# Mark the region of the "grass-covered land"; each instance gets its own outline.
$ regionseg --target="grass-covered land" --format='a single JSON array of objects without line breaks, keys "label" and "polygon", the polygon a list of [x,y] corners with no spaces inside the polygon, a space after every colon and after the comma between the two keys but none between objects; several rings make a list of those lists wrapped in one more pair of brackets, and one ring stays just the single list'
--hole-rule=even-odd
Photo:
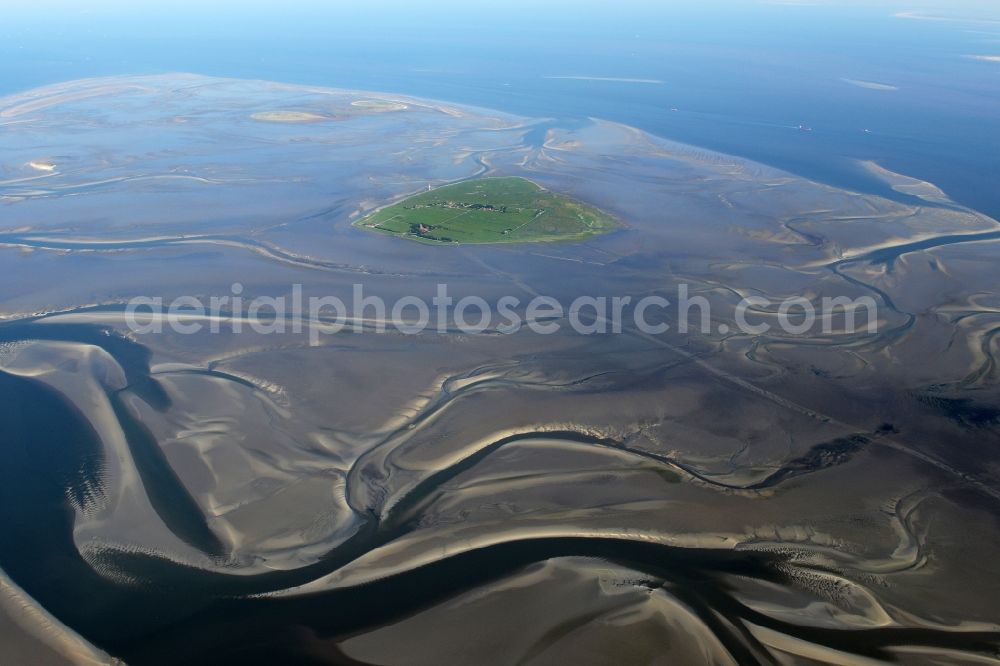
[{"label": "grass-covered land", "polygon": [[518,177],[499,177],[466,181],[417,194],[401,202],[380,210],[358,221],[355,225],[373,231],[427,243],[510,243],[578,240],[609,232],[618,225],[613,219],[601,211],[582,203],[548,191],[528,180]]}]

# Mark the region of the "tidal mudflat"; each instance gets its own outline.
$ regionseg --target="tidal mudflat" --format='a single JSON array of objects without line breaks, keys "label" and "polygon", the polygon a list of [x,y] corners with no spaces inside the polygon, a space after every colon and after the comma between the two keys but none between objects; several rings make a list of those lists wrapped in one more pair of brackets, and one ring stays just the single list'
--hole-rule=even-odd
[{"label": "tidal mudflat", "polygon": [[[128,663],[618,663],[670,656],[681,663],[998,662],[1000,395],[997,390],[1000,312],[994,257],[1000,224],[903,175],[878,172],[895,184],[895,199],[858,194],[607,122],[538,120],[396,95],[180,75],[76,81],[0,99],[0,311],[0,443],[0,566],[17,594],[2,612],[18,616],[19,635],[77,662],[122,658]],[[309,296],[345,295],[357,285],[386,300],[431,296],[442,282],[459,298],[675,295],[681,283],[711,306],[710,326],[686,333],[667,309],[654,316],[670,327],[654,336],[627,324],[619,334],[461,332],[448,328],[414,336],[375,330],[376,321],[311,342],[295,332],[233,331],[244,311],[230,310],[218,332],[135,334],[125,324],[129,299],[230,294],[236,282],[243,297],[284,295],[296,284]],[[431,189],[488,178],[521,178],[623,222],[609,233],[561,243],[441,244],[402,242],[357,227],[367,215]],[[869,297],[877,303],[877,331],[850,328],[845,311],[807,332],[740,332],[735,305],[751,294],[773,304],[785,298]],[[763,303],[750,314],[761,324],[780,314]]]}]

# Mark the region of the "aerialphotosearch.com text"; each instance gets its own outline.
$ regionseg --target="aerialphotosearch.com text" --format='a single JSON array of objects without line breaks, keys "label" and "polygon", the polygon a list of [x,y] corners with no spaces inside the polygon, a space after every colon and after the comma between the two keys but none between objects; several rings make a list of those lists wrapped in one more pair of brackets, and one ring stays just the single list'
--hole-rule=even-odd
[{"label": "aerialphotosearch.com text", "polygon": [[675,293],[641,296],[578,296],[568,303],[544,294],[528,299],[505,295],[490,302],[479,296],[452,297],[447,284],[437,284],[435,295],[429,299],[411,295],[389,300],[366,292],[363,284],[354,284],[348,296],[304,296],[302,285],[294,284],[286,295],[248,297],[241,282],[232,284],[229,294],[206,297],[182,296],[167,300],[162,297],[140,296],[128,300],[125,312],[126,324],[135,335],[161,333],[168,329],[177,334],[239,333],[308,335],[310,345],[320,345],[324,337],[340,333],[395,332],[414,335],[426,332],[480,334],[487,332],[513,334],[526,330],[539,335],[550,335],[567,328],[580,335],[615,334],[631,329],[655,336],[672,330],[682,334],[723,335],[738,334],[757,336],[768,334],[799,335],[833,334],[878,333],[877,301],[870,297],[829,297],[813,300],[798,296],[775,301],[762,296],[749,296],[735,305],[727,305],[725,316],[713,318],[713,306],[705,296],[693,294],[688,284],[677,284]]}]

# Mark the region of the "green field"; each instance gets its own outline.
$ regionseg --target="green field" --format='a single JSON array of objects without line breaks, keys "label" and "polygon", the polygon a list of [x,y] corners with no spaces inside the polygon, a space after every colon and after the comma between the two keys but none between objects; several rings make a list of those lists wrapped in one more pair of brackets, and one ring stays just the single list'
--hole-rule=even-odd
[{"label": "green field", "polygon": [[358,221],[354,225],[369,230],[431,244],[517,243],[578,240],[609,232],[618,226],[614,219],[593,207],[546,190],[528,180],[518,177],[498,177],[466,181],[416,194],[401,202],[382,209]]}]

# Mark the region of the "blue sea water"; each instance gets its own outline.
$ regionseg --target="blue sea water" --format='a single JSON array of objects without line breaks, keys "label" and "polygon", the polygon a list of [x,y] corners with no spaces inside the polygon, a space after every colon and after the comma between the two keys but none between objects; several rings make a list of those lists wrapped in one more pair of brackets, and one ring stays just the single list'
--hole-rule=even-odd
[{"label": "blue sea water", "polygon": [[818,0],[711,0],[672,2],[530,2],[482,3],[443,1],[424,4],[376,1],[362,5],[333,3],[137,3],[40,0],[29,4],[13,0],[0,21],[0,95],[81,77],[178,71],[397,92],[545,117],[600,117],[632,125],[665,137],[755,160],[840,187],[891,195],[889,190],[858,167],[857,160],[876,160],[886,168],[937,184],[959,202],[1000,218],[1000,62],[969,56],[1000,56],[1000,3],[969,0],[837,2]]}]

